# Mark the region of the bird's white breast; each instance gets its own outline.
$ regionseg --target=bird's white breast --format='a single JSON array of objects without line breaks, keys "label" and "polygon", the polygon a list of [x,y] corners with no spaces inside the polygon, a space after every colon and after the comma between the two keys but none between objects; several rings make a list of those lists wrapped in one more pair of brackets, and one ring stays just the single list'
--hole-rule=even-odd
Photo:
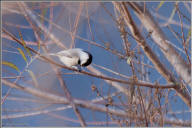
[{"label": "bird's white breast", "polygon": [[61,62],[65,65],[69,67],[74,66],[76,66],[78,62],[78,58],[76,57],[71,58],[63,56],[60,56],[59,58]]}]

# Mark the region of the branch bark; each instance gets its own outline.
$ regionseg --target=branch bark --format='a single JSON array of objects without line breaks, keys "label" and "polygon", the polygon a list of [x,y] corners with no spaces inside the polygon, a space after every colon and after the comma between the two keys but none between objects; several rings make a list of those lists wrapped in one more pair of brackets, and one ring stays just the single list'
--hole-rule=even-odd
[{"label": "branch bark", "polygon": [[160,49],[163,53],[167,59],[175,69],[177,73],[188,85],[189,83],[191,87],[192,86],[191,79],[191,71],[190,64],[187,64],[184,60],[177,52],[172,45],[168,43],[168,39],[167,38],[161,29],[158,24],[153,18],[147,9],[147,8],[144,7],[134,2],[128,2],[128,3],[132,9],[133,9],[137,16],[145,27],[148,32],[151,32],[151,35],[156,44],[158,44],[160,47]]}]

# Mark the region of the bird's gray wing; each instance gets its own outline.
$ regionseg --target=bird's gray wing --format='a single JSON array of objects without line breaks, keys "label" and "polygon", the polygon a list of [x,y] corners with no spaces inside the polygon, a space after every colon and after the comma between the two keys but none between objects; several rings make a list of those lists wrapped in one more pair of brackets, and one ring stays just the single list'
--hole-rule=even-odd
[{"label": "bird's gray wing", "polygon": [[75,57],[79,57],[79,55],[82,51],[83,50],[79,48],[75,48],[73,49],[65,50],[57,53],[56,55],[58,55],[65,56],[71,58]]},{"label": "bird's gray wing", "polygon": [[58,56],[64,56],[69,58],[73,58],[73,56],[72,55],[65,51],[62,51],[55,54]]}]

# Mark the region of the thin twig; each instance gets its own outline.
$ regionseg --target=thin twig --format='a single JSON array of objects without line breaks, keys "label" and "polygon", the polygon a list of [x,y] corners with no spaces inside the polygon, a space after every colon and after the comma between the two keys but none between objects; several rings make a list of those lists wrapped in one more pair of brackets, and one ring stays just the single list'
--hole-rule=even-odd
[{"label": "thin twig", "polygon": [[[6,85],[12,87],[10,88],[15,88],[31,94],[35,96],[49,100],[55,103],[66,104],[70,104],[68,100],[65,98],[64,97],[55,95],[47,92],[41,91],[40,90],[25,86],[22,86],[15,83],[10,82],[6,80],[2,79],[2,83]],[[106,112],[106,107],[102,105],[100,105],[86,101],[82,100],[75,99],[74,102],[75,104],[80,106],[83,107],[94,110],[102,112]],[[130,114],[124,111],[117,109],[108,108],[108,112],[117,116],[129,118],[135,118],[141,120],[143,120],[143,118],[139,116],[130,115]],[[169,119],[165,119],[165,123],[172,124],[172,123],[174,124],[181,125],[190,126],[190,122],[185,122],[181,121],[175,122],[173,120]],[[60,107],[56,110],[57,109],[50,110],[52,111],[56,111],[60,110],[67,109],[67,107],[71,107],[69,106],[65,107]],[[28,116],[24,114],[21,115],[13,115],[16,116],[20,116],[18,117],[24,116]],[[34,114],[33,115],[36,113],[28,113],[28,115]],[[41,112],[36,112],[39,114],[43,112],[43,109]],[[9,116],[5,116],[3,118],[5,119]],[[50,111],[44,111],[46,113]],[[156,122],[157,122],[157,120],[153,120]],[[10,117],[11,119],[11,116]]]},{"label": "thin twig", "polygon": [[[137,3],[133,2],[129,3],[130,2],[126,3],[125,2],[121,3],[114,2],[114,6],[116,6],[119,11],[120,9],[120,12],[124,12],[122,14],[127,24],[127,25],[130,29],[138,44],[141,46],[145,53],[155,66],[158,72],[164,76],[168,82],[175,83],[177,83],[178,79],[177,81],[174,76],[171,73],[159,59],[154,52],[149,46],[146,42],[142,35],[139,31],[129,12],[127,7],[126,4],[129,4],[134,11],[139,15],[142,21],[143,21],[143,17],[145,20],[145,24],[148,24],[148,27],[145,27],[151,31],[152,25],[157,25],[157,23],[152,21],[150,14],[148,14],[146,8],[144,13],[143,11],[143,7],[140,7]],[[186,75],[189,74],[188,66],[186,66],[185,62],[183,62],[181,57],[178,56],[176,51],[174,50],[172,46],[166,43],[166,39],[163,43],[167,46],[165,50],[161,50],[167,55],[169,59],[172,59],[171,63],[174,63],[173,67],[175,67],[175,65],[177,70],[182,68],[186,78],[183,75],[183,79],[185,79],[188,83],[190,79],[190,77]],[[187,90],[183,90],[181,81],[179,84],[177,84],[176,88],[174,88],[177,93],[182,99],[190,108],[191,105],[191,99],[190,95],[185,91]],[[155,27],[152,28],[153,32],[152,35],[153,39],[157,41],[158,42],[162,42],[165,38],[164,34],[161,31],[161,29],[156,27],[157,29],[158,30],[153,30]],[[158,39],[160,38],[164,38],[161,41],[156,39],[153,38],[158,35]],[[181,61],[181,62],[182,63],[177,63],[177,66],[176,65],[175,61]],[[174,58],[178,58],[178,60],[173,60],[173,56]],[[162,47],[165,47],[161,44],[158,44]],[[170,50],[166,50],[168,47],[169,49]],[[171,47],[172,49],[171,51],[170,49]],[[180,70],[180,74],[181,74],[181,70]],[[184,65],[180,64],[183,63]],[[145,17],[148,16],[147,18]]]},{"label": "thin twig", "polygon": [[175,5],[177,9],[177,11],[180,21],[181,25],[182,39],[182,43],[187,57],[189,63],[191,66],[191,61],[189,56],[188,53],[186,46],[186,44],[183,30],[183,23],[181,17],[181,13],[178,7],[178,5]]}]

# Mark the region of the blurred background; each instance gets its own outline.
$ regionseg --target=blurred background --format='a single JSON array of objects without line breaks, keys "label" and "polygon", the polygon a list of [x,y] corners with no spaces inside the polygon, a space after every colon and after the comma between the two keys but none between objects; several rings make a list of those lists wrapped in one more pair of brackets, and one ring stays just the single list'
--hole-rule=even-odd
[{"label": "blurred background", "polygon": [[[153,84],[168,85],[167,81],[158,71],[140,46],[133,37],[129,29],[112,2],[2,2],[2,28],[13,35],[27,46],[41,54],[52,53],[71,48],[81,48],[90,52],[93,56],[93,60],[92,64],[83,70],[91,73],[117,79],[129,81],[135,79],[142,82]],[[83,74],[62,68],[45,61],[10,37],[7,33],[2,32],[2,79],[26,87],[33,88],[40,91],[66,98],[65,93],[61,85],[60,81],[62,79],[67,87],[73,99],[85,101],[89,104],[93,103],[94,107],[88,108],[81,105],[76,105],[87,126],[190,126],[191,116],[190,108],[185,103],[176,93],[176,91],[171,89],[159,89],[137,86],[110,81]],[[82,126],[75,112],[69,104],[56,103],[45,98],[35,96],[23,90],[12,88],[2,83],[2,126],[45,126]],[[146,2],[140,4],[144,5],[151,14],[181,57],[189,64],[191,55],[191,2]],[[159,46],[155,44],[149,33],[144,27],[131,8],[127,6],[134,22],[146,41],[158,58],[166,67],[176,79],[181,79],[161,51]],[[50,57],[56,62],[62,64],[57,57]],[[191,94],[191,88],[186,84],[186,90]],[[109,113],[110,109],[116,111],[116,113]],[[185,39],[185,45],[181,42]],[[129,116],[120,116],[124,114]],[[61,78],[59,81],[58,74]],[[127,94],[123,93],[128,90]],[[123,114],[117,115],[118,112]],[[104,110],[97,109],[97,107]]]}]

